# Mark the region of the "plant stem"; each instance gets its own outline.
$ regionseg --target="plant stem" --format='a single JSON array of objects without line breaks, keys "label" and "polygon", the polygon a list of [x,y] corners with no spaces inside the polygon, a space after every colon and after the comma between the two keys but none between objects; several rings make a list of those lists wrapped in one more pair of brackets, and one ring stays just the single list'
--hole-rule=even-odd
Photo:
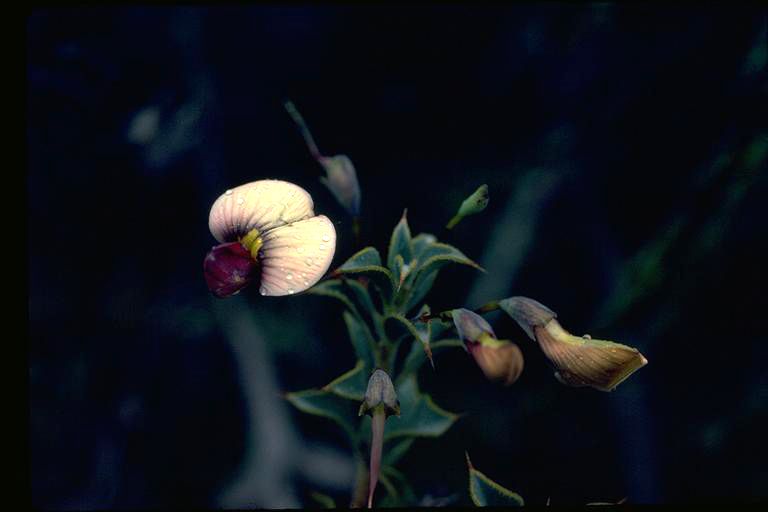
[{"label": "plant stem", "polygon": [[368,508],[372,508],[372,502],[373,496],[378,480],[381,462],[384,429],[386,418],[386,414],[383,406],[379,405],[374,409],[372,418],[371,429],[372,433],[371,442],[371,453],[370,460],[369,481]]}]

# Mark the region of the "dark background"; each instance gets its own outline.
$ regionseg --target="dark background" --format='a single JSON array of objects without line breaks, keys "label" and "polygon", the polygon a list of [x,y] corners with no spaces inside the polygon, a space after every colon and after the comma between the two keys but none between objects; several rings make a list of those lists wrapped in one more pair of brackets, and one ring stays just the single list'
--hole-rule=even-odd
[{"label": "dark background", "polygon": [[[363,241],[384,251],[392,228],[406,207],[413,232],[434,232],[483,265],[489,274],[447,266],[427,300],[435,311],[516,295],[532,296],[555,310],[566,329],[637,346],[650,362],[612,393],[565,387],[556,382],[543,354],[508,317],[488,315],[498,335],[518,341],[526,358],[526,371],[510,389],[490,384],[461,349],[438,356],[436,373],[423,368],[419,382],[447,410],[466,413],[442,438],[419,440],[399,466],[414,484],[422,504],[467,504],[465,449],[477,467],[533,504],[628,500],[632,502],[768,502],[768,387],[765,284],[768,127],[767,10],[757,4],[685,6],[586,4],[514,4],[507,7],[366,7],[68,8],[35,10],[26,18],[29,302],[29,448],[32,504],[44,508],[249,507],[316,506],[309,493],[319,490],[346,506],[354,470],[347,443],[334,423],[290,409],[279,393],[323,385],[354,364],[338,303],[321,297],[261,298],[256,287],[223,302],[211,298],[202,276],[202,259],[215,241],[207,230],[208,207],[224,189],[257,179],[280,177],[310,191],[318,211],[334,219],[339,237],[334,266],[354,252],[349,218],[318,179],[323,170],[311,157],[281,103],[289,97],[303,113],[324,154],[347,153],[355,163],[362,189]],[[440,230],[466,196],[483,182],[490,186],[491,205],[447,234]]]}]

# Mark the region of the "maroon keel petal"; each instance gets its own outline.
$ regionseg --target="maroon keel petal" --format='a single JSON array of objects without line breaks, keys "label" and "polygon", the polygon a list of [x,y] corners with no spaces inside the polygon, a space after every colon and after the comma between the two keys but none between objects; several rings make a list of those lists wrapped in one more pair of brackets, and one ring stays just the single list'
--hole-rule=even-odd
[{"label": "maroon keel petal", "polygon": [[236,294],[258,276],[258,264],[238,241],[216,245],[207,255],[204,261],[204,275],[208,288],[216,297],[223,298]]}]

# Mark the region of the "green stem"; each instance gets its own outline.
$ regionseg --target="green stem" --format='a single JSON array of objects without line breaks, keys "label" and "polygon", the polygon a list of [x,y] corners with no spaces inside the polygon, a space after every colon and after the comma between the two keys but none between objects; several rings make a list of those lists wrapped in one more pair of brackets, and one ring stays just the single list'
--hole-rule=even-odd
[{"label": "green stem", "polygon": [[457,213],[448,223],[445,227],[450,230],[451,229],[463,219],[463,218],[464,217]]}]

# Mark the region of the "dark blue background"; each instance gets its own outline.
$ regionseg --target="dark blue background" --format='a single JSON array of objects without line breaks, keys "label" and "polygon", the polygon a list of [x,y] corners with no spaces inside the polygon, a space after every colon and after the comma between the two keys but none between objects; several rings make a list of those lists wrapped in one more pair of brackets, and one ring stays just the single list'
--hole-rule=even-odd
[{"label": "dark blue background", "polygon": [[[211,298],[202,277],[202,259],[214,241],[207,229],[208,206],[226,188],[259,178],[294,181],[312,193],[318,211],[334,218],[339,236],[336,265],[354,252],[349,219],[319,181],[322,169],[312,160],[281,104],[288,97],[301,109],[324,154],[347,153],[356,165],[363,193],[363,241],[382,250],[405,207],[414,232],[439,232],[463,198],[484,182],[492,189],[489,209],[441,236],[487,267],[513,270],[486,278],[462,268],[445,269],[428,302],[437,311],[512,295],[531,295],[556,311],[567,329],[637,346],[651,362],[612,394],[558,385],[540,350],[507,317],[489,316],[499,336],[519,342],[527,360],[519,383],[504,389],[487,382],[462,350],[439,356],[437,373],[422,372],[420,381],[440,405],[467,414],[441,439],[419,441],[400,465],[422,496],[455,495],[453,503],[467,503],[465,449],[477,467],[533,504],[617,500],[627,495],[630,502],[766,502],[768,484],[763,437],[768,429],[765,315],[767,95],[765,11],[764,7],[546,4],[504,6],[352,7],[81,8],[36,10],[27,19],[27,120],[30,332],[30,461],[33,505],[45,508],[86,508],[249,505],[265,507],[313,505],[308,492],[318,489],[346,505],[345,485],[329,483],[300,461],[284,467],[281,493],[254,484],[251,501],[223,500],[248,450],[268,447],[278,432],[253,429],[253,411],[229,327],[235,307],[247,308],[265,340],[259,358],[277,391],[321,386],[354,364],[337,303],[310,296],[266,300],[254,288],[227,302]],[[276,394],[268,394],[268,407],[279,407],[301,446],[330,447],[344,475],[348,447],[334,424],[287,409]],[[273,469],[265,465],[248,473],[257,483]],[[149,121],[137,129],[140,111]]]}]

